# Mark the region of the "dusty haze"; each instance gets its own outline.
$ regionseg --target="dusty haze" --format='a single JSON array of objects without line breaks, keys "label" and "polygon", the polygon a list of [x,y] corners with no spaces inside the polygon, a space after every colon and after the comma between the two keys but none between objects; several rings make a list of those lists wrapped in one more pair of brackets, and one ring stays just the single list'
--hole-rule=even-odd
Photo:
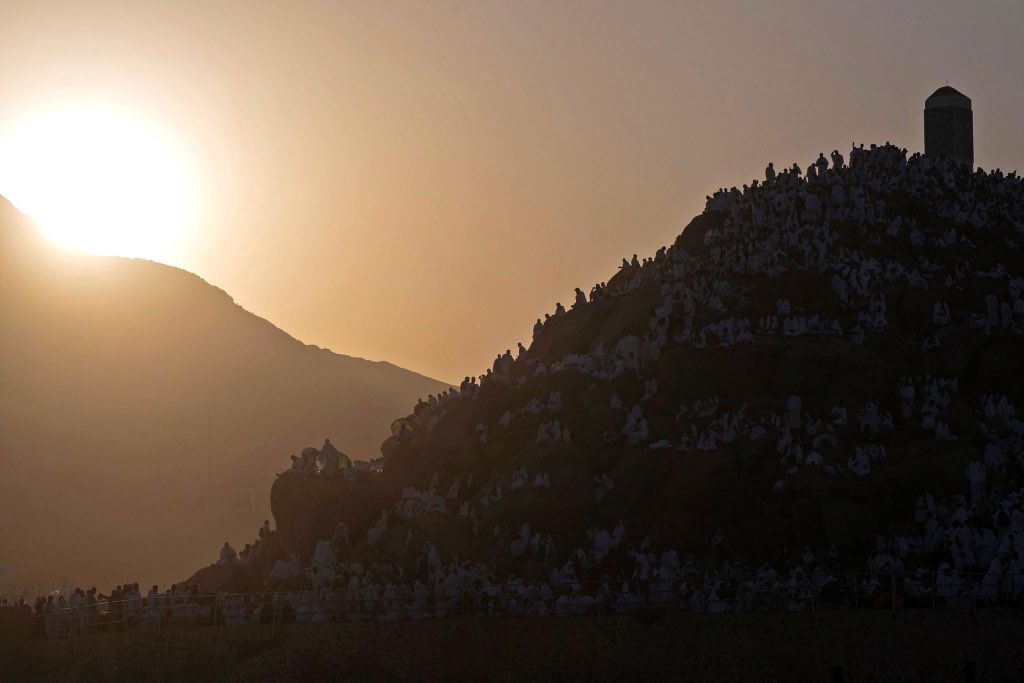
[{"label": "dusty haze", "polygon": [[54,589],[64,576],[78,585],[112,585],[136,580],[161,583],[177,581],[213,559],[225,539],[241,546],[254,540],[259,523],[269,516],[269,490],[275,474],[290,466],[289,456],[307,445],[319,446],[327,436],[353,459],[374,459],[394,417],[407,414],[417,398],[446,388],[443,384],[389,364],[347,357],[305,345],[233,303],[229,295],[189,273],[150,261],[64,253],[38,241],[32,225],[0,199],[0,436],[0,596],[14,588]]},{"label": "dusty haze", "polygon": [[85,94],[122,101],[173,133],[194,161],[202,193],[183,241],[162,260],[194,271],[301,340],[357,356],[385,360],[449,381],[483,370],[496,353],[529,336],[533,319],[570,298],[574,286],[590,287],[625,255],[651,253],[674,235],[714,188],[759,176],[766,161],[807,163],[821,150],[886,139],[920,150],[923,98],[947,80],[974,99],[976,158],[984,167],[1016,168],[1024,152],[1018,113],[1024,109],[1019,70],[1024,4],[1010,1],[969,5],[949,2],[773,3],[234,2],[79,0],[41,3],[5,2],[0,9],[0,123],[52,99]]}]

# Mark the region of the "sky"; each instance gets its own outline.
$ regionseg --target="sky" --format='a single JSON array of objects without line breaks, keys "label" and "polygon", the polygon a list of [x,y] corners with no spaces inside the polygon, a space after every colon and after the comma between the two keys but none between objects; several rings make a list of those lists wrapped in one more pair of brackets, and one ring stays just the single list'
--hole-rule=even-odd
[{"label": "sky", "polygon": [[[67,2],[2,0],[0,12],[0,142],[28,122],[87,103],[121,112],[108,127],[113,138],[129,126],[152,131],[174,159],[173,193],[137,159],[146,145],[125,136],[123,161],[85,148],[86,162],[46,161],[62,170],[63,186],[46,187],[45,201],[57,208],[77,182],[106,183],[96,195],[132,201],[131,228],[159,250],[136,254],[130,234],[118,237],[127,255],[145,256],[190,270],[229,292],[238,303],[304,341],[350,355],[388,361],[449,382],[483,372],[497,353],[529,340],[534,320],[614,273],[623,256],[648,255],[675,238],[713,190],[761,178],[765,165],[809,164],[821,151],[886,141],[921,151],[923,99],[947,81],[973,99],[976,163],[986,168],[1021,169],[1024,150],[1020,65],[1024,59],[1024,4],[1018,0],[969,3],[929,0],[838,2],[572,2],[388,2],[75,0]],[[24,158],[0,154],[0,194],[11,195],[26,178]]]}]

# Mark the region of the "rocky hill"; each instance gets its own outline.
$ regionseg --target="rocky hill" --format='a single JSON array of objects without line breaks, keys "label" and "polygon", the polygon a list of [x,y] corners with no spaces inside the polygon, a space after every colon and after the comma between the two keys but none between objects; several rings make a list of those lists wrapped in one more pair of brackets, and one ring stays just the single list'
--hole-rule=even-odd
[{"label": "rocky hill", "polygon": [[[579,577],[638,576],[677,570],[669,549],[705,568],[730,560],[752,569],[769,560],[777,570],[820,563],[861,571],[937,569],[950,564],[960,571],[1009,571],[1024,559],[1021,422],[1016,419],[1024,378],[1024,184],[1015,174],[987,173],[926,158],[886,145],[820,159],[808,169],[767,170],[765,181],[717,192],[675,241],[649,259],[626,261],[611,278],[538,324],[530,349],[500,356],[485,375],[417,406],[383,446],[384,471],[333,478],[295,472],[278,477],[271,495],[277,530],[246,567],[251,582],[288,576],[299,582],[319,573],[324,558],[336,558],[327,575],[405,569],[405,576],[442,577],[450,563],[469,561],[496,577],[545,575],[553,569]],[[333,539],[306,573],[319,540]]]},{"label": "rocky hill", "polygon": [[0,214],[0,516],[5,520],[0,541],[0,590],[19,580],[39,580],[51,586],[63,577],[85,584],[119,582],[133,576],[152,581],[168,581],[199,562],[229,534],[248,529],[253,515],[267,514],[270,483],[299,444],[320,443],[328,436],[354,459],[374,457],[394,415],[417,397],[446,388],[442,383],[386,363],[348,357],[302,343],[235,304],[225,292],[184,271],[148,261],[64,253],[43,242],[27,218],[3,201]]}]

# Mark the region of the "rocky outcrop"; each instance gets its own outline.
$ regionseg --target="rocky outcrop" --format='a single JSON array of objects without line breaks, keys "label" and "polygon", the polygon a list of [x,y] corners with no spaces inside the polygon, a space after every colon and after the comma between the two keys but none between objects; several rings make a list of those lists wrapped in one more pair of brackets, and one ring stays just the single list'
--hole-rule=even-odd
[{"label": "rocky outcrop", "polygon": [[271,507],[276,523],[276,530],[266,552],[265,564],[278,557],[286,557],[293,553],[302,558],[310,558],[318,540],[332,537],[338,522],[344,522],[348,527],[350,539],[365,541],[367,530],[375,524],[379,511],[389,506],[393,498],[386,493],[380,477],[366,473],[359,473],[354,479],[286,474],[276,478],[271,491]]},{"label": "rocky outcrop", "polygon": [[[742,231],[726,230],[729,213],[713,207],[691,222],[668,251],[640,266],[625,265],[609,279],[604,296],[549,319],[509,374],[409,417],[407,432],[386,442],[384,470],[349,483],[278,480],[273,509],[290,551],[309,555],[317,539],[328,538],[337,520],[350,524],[353,556],[390,560],[409,569],[426,539],[446,558],[488,558],[497,576],[537,574],[538,566],[510,552],[509,540],[523,524],[552,536],[562,562],[574,548],[592,549],[594,528],[611,529],[621,520],[632,545],[649,536],[651,548],[673,547],[697,559],[796,562],[805,545],[821,555],[832,545],[860,571],[879,534],[921,534],[914,524],[916,499],[928,491],[948,513],[954,497],[965,493],[967,465],[980,459],[993,429],[979,409],[985,395],[1004,394],[1021,406],[1024,399],[1024,345],[1018,312],[987,311],[993,299],[1024,309],[1024,298],[1010,291],[1009,279],[1024,276],[1017,240],[1024,229],[1024,193],[1016,182],[955,169],[936,174],[921,162],[910,181],[891,150],[879,152],[879,179],[843,171],[848,188],[864,183],[889,202],[868,228],[846,211],[818,233],[799,225],[805,196],[824,196],[829,190],[792,178],[776,202],[778,224],[761,220],[772,254],[757,253],[761,245]],[[393,510],[406,487],[443,494],[457,481],[461,486],[442,512],[395,518],[375,549],[367,549],[363,536],[381,509]],[[607,372],[620,340],[654,338],[662,321],[670,330],[638,367]],[[988,484],[995,496],[1020,487],[1016,461],[992,465]],[[624,433],[628,410],[640,406],[651,436],[633,440]],[[849,465],[860,449],[885,447],[866,477]],[[712,422],[725,416],[761,426],[728,439]],[[511,485],[518,469],[549,475],[551,489]],[[960,207],[967,197],[1001,207],[968,223]],[[728,340],[712,327],[746,318],[751,335]],[[900,415],[900,386],[904,381],[919,387],[909,416]],[[861,426],[857,413],[872,410],[891,415],[885,428]],[[768,271],[735,267],[723,254],[779,264]],[[555,419],[572,437],[554,442],[537,437]],[[687,315],[681,298],[664,305],[681,287],[698,302]],[[834,430],[835,438],[816,440],[806,415],[819,419],[814,429]],[[595,496],[595,476],[615,482],[605,496]],[[731,547],[712,547],[718,529],[726,529]],[[694,405],[710,400],[716,409],[697,417]],[[697,446],[694,441],[717,429],[712,447]],[[544,406],[559,395],[557,409],[523,410],[532,404]],[[788,413],[790,396],[800,398],[797,418]],[[926,401],[933,401],[932,425],[922,418]],[[943,323],[933,314],[945,305],[951,313]],[[456,512],[471,506],[477,523]],[[832,408],[847,410],[846,420],[833,416]],[[633,569],[604,565],[599,572]]]},{"label": "rocky outcrop", "polygon": [[259,589],[263,583],[256,567],[234,564],[221,565],[213,564],[196,572],[182,584],[188,586],[196,585],[200,587],[200,594],[206,594],[226,592],[231,593],[246,593]]}]

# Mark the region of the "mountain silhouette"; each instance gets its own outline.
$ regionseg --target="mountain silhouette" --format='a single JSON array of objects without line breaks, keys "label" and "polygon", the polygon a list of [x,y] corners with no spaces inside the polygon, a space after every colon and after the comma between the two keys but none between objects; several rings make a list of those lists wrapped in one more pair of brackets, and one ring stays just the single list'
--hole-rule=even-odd
[{"label": "mountain silhouette", "polygon": [[144,260],[67,253],[46,243],[28,218],[3,199],[0,214],[0,515],[5,521],[0,542],[0,589],[25,578],[98,583],[169,580],[204,559],[203,546],[214,554],[227,530],[250,534],[252,519],[266,512],[269,486],[275,473],[288,467],[290,454],[328,438],[355,460],[375,458],[393,416],[415,399],[445,388],[443,383],[389,364],[345,356],[304,344],[236,304],[228,294],[186,271]]}]

